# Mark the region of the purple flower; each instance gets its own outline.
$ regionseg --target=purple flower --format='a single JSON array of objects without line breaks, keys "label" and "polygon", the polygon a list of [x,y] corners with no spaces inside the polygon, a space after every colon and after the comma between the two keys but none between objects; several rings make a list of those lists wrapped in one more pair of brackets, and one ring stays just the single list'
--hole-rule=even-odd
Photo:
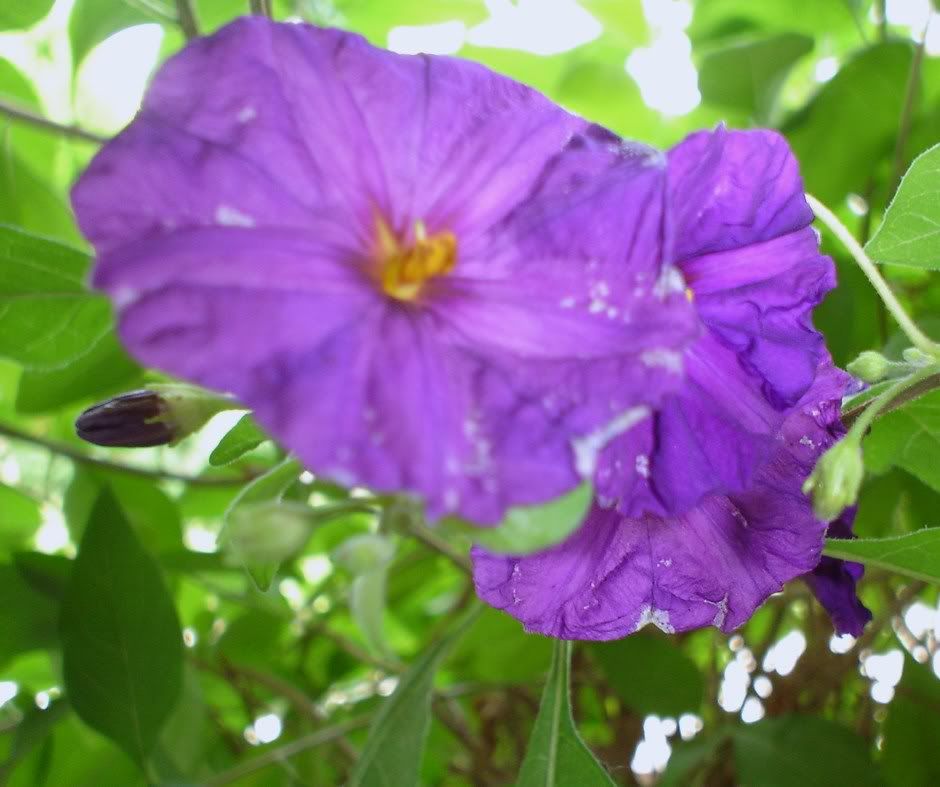
[{"label": "purple flower", "polygon": [[255,412],[256,419],[314,472],[347,483],[421,495],[432,518],[452,511],[480,523],[497,522],[508,505],[540,502],[563,493],[593,471],[597,454],[606,442],[651,412],[648,407],[681,382],[682,352],[699,328],[675,270],[664,157],[567,114],[536,92],[474,64],[450,58],[398,56],[372,47],[357,35],[254,18],[236,21],[211,37],[194,42],[160,69],[135,121],[99,153],[72,193],[79,224],[98,252],[93,284],[112,296],[123,342],[141,362],[210,388],[233,393]]},{"label": "purple flower", "polygon": [[[474,568],[477,591],[484,600],[522,620],[529,630],[571,639],[611,639],[627,635],[650,622],[669,632],[713,624],[728,632],[743,623],[765,599],[790,580],[818,568],[826,526],[816,518],[800,488],[820,455],[841,435],[838,407],[849,378],[832,367],[821,336],[811,326],[810,311],[835,283],[831,261],[820,255],[795,161],[784,140],[772,132],[730,132],[722,130],[692,136],[669,153],[669,202],[676,235],[676,255],[705,331],[685,353],[686,384],[667,398],[658,414],[604,448],[598,472],[598,497],[583,526],[562,545],[542,553],[520,558],[493,555],[475,547]],[[865,624],[860,612],[845,607],[854,594],[853,570],[825,565],[830,580],[812,579],[826,606],[836,605],[835,622],[842,631]]]}]

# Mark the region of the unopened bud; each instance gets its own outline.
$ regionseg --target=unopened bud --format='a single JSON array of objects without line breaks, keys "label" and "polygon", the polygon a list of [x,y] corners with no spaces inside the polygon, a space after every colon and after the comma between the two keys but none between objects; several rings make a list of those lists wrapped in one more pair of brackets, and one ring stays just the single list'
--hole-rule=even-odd
[{"label": "unopened bud", "polygon": [[395,551],[395,545],[390,539],[378,534],[359,534],[351,537],[342,543],[332,554],[332,560],[354,575],[359,576],[384,567],[393,559]]},{"label": "unopened bud", "polygon": [[912,366],[919,367],[923,367],[935,363],[937,359],[919,349],[911,346],[903,351],[902,356],[905,361]]},{"label": "unopened bud", "polygon": [[277,564],[293,556],[304,546],[312,531],[313,523],[313,512],[306,504],[286,502],[266,502],[239,506],[228,515],[221,546],[246,564]]},{"label": "unopened bud", "polygon": [[860,443],[850,437],[837,443],[821,456],[812,472],[805,482],[802,489],[803,493],[812,496],[813,508],[816,518],[827,523],[837,518],[843,510],[857,501],[864,474],[864,463]]},{"label": "unopened bud", "polygon": [[87,409],[76,419],[76,433],[82,440],[99,445],[114,447],[147,447],[175,443],[198,430],[214,415],[223,410],[239,407],[234,401],[191,386],[178,385],[155,385],[150,388],[120,395]]},{"label": "unopened bud", "polygon": [[867,383],[876,383],[888,376],[892,365],[890,361],[878,352],[872,351],[864,351],[855,359],[846,366],[847,371],[855,377]]}]

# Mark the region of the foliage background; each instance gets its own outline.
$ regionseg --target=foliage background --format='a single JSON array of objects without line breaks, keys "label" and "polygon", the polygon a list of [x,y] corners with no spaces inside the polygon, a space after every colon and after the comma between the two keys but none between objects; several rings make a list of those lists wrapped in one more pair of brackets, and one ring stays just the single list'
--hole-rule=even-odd
[{"label": "foliage background", "polygon": [[[415,764],[420,747],[421,708],[433,685],[432,721],[419,776],[424,784],[512,784],[522,762],[552,655],[552,643],[485,609],[447,650],[435,645],[472,602],[462,543],[444,545],[427,533],[399,535],[393,559],[357,576],[334,557],[348,536],[375,531],[373,518],[355,512],[321,526],[264,593],[216,543],[224,513],[243,485],[281,460],[277,447],[254,440],[246,423],[223,444],[232,462],[216,467],[208,458],[239,415],[218,415],[202,433],[174,448],[106,451],[80,444],[72,432],[76,414],[93,402],[158,379],[126,357],[114,337],[107,305],[82,287],[89,260],[67,205],[67,188],[104,138],[130,119],[151,68],[182,45],[193,23],[204,33],[249,10],[247,0],[194,0],[192,20],[165,0],[6,0],[0,11],[0,223],[29,232],[0,231],[0,781],[13,785],[124,785],[149,784],[327,785],[344,783],[359,752],[376,758],[362,783],[408,783],[408,764],[364,741],[377,712]],[[691,130],[716,124],[776,126],[787,135],[801,162],[807,188],[835,209],[863,243],[871,234],[909,161],[940,139],[940,23],[927,0],[698,0],[571,0],[274,0],[274,14],[356,29],[380,45],[458,53],[531,84],[562,104],[627,136],[666,147]],[[673,637],[646,632],[619,642],[574,647],[571,702],[581,735],[620,784],[923,785],[940,783],[940,614],[935,586],[871,567],[860,590],[876,619],[859,641],[834,637],[823,612],[798,582],[772,599],[731,639],[710,629]],[[934,392],[878,423],[865,448],[868,470],[856,529],[864,537],[900,535],[940,524],[940,395]],[[868,348],[896,354],[904,347],[876,296],[843,250],[826,235],[825,248],[837,260],[840,282],[815,319],[841,365]],[[884,266],[895,292],[929,332],[939,334],[940,281],[923,268]],[[286,492],[294,499],[340,500],[343,492],[307,479]],[[418,698],[388,711],[395,686]],[[56,239],[82,251],[68,251],[32,236]]]}]

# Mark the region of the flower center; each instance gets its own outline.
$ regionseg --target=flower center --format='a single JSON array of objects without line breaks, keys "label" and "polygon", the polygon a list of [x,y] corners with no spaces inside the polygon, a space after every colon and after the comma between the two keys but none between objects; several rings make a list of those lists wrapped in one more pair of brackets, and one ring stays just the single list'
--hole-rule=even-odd
[{"label": "flower center", "polygon": [[380,265],[380,281],[382,289],[388,296],[404,301],[413,301],[419,294],[425,282],[429,279],[449,273],[455,267],[457,246],[456,237],[449,231],[439,232],[429,236],[422,221],[415,222],[414,238],[409,244],[402,244],[383,220],[378,220],[378,246]]}]

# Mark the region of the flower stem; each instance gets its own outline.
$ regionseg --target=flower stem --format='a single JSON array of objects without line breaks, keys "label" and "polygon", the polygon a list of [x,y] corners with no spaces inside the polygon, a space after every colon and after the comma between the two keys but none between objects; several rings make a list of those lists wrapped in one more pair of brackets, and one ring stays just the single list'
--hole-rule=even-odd
[{"label": "flower stem", "polygon": [[178,22],[182,31],[187,39],[191,40],[199,36],[199,32],[195,14],[191,0],[176,0]]},{"label": "flower stem", "polygon": [[0,115],[4,115],[18,121],[24,122],[51,132],[79,139],[96,144],[102,144],[107,141],[107,137],[95,133],[76,126],[59,123],[34,112],[26,108],[4,100],[0,99]]},{"label": "flower stem", "polygon": [[931,356],[940,359],[940,347],[927,337],[913,321],[901,305],[876,266],[852,234],[831,210],[810,194],[806,194],[806,199],[817,218],[824,223],[842,243],[862,270],[893,317],[914,346]]},{"label": "flower stem", "polygon": [[895,383],[873,400],[868,405],[853,422],[846,439],[854,438],[860,441],[877,417],[904,394],[912,389],[916,388],[924,381],[937,375],[940,370],[940,365],[932,365],[921,369],[907,377]]}]

